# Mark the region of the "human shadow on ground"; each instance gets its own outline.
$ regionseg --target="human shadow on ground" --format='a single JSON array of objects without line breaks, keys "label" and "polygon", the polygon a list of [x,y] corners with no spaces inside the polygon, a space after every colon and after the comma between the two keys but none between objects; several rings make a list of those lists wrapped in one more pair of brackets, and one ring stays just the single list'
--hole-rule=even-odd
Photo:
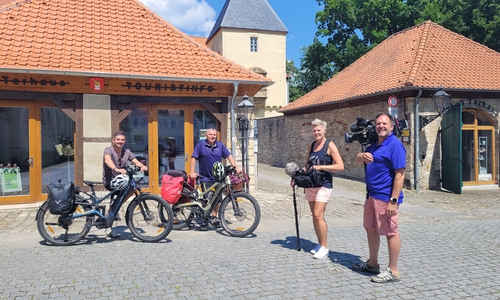
[{"label": "human shadow on ground", "polygon": [[[271,241],[271,244],[276,245],[281,245],[281,247],[291,250],[302,251],[308,253],[316,246],[316,243],[304,238],[300,238],[300,250],[299,249],[298,241],[296,236],[288,236],[283,240],[275,240]],[[331,248],[328,257],[332,263],[340,265],[348,269],[352,270],[352,265],[362,263],[363,261],[360,256],[349,253],[335,251]],[[374,274],[357,271],[353,269],[353,271],[362,275],[369,276],[373,276]]]}]

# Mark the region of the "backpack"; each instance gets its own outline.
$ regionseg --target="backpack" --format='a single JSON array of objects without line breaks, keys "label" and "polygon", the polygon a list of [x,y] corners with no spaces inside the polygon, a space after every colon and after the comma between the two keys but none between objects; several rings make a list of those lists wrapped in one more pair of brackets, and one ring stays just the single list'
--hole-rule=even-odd
[{"label": "backpack", "polygon": [[72,181],[64,184],[59,182],[58,184],[52,183],[47,184],[47,190],[48,196],[47,200],[49,207],[50,213],[56,215],[60,215],[73,213],[76,208],[75,203],[75,187]]},{"label": "backpack", "polygon": [[179,200],[181,196],[183,188],[184,181],[188,180],[187,179],[187,175],[184,171],[178,170],[171,170],[162,176],[161,197],[170,204],[176,204]]}]

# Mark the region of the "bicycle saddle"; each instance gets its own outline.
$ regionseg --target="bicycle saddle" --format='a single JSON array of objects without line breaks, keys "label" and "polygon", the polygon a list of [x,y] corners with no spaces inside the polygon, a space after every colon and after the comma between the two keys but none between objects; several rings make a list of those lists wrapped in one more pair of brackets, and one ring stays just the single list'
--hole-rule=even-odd
[{"label": "bicycle saddle", "polygon": [[92,187],[96,185],[102,184],[102,182],[92,181],[88,181],[84,180],[83,183],[88,186],[91,187]]},{"label": "bicycle saddle", "polygon": [[185,171],[181,170],[170,170],[165,173],[173,177],[183,177],[183,178],[186,182],[188,179],[187,173]]}]

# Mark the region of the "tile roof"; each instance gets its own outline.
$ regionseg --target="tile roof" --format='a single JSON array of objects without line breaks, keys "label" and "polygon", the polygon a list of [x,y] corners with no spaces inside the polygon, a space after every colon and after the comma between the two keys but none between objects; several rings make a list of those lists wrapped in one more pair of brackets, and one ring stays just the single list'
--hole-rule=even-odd
[{"label": "tile roof", "polygon": [[189,78],[222,81],[234,81],[270,84],[270,79],[242,67],[214,52],[174,27],[136,0],[77,1],[71,0],[20,0],[10,1],[0,0],[0,71],[13,72],[21,70],[35,73],[56,72],[63,72],[68,75],[72,74],[93,73],[103,77],[124,76],[141,78],[146,77],[171,80]]},{"label": "tile roof", "polygon": [[288,33],[289,31],[270,5],[267,0],[226,0],[226,1],[212,30],[207,39],[210,40],[218,32],[221,27],[270,31],[284,32]]},{"label": "tile roof", "polygon": [[500,53],[451,31],[430,21],[423,23],[392,35],[356,61],[320,86],[283,108],[281,112],[293,111],[322,105],[331,104],[337,101],[367,97],[374,95],[394,92],[406,89],[427,88],[437,88],[441,86],[448,90],[459,90],[500,91]]}]

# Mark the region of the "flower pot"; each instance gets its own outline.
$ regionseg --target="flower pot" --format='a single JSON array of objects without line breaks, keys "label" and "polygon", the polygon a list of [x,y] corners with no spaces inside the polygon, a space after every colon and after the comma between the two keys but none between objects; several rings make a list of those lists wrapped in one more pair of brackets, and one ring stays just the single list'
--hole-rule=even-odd
[{"label": "flower pot", "polygon": [[241,181],[240,183],[234,184],[232,184],[233,190],[235,191],[239,191],[243,190],[243,184]]}]

